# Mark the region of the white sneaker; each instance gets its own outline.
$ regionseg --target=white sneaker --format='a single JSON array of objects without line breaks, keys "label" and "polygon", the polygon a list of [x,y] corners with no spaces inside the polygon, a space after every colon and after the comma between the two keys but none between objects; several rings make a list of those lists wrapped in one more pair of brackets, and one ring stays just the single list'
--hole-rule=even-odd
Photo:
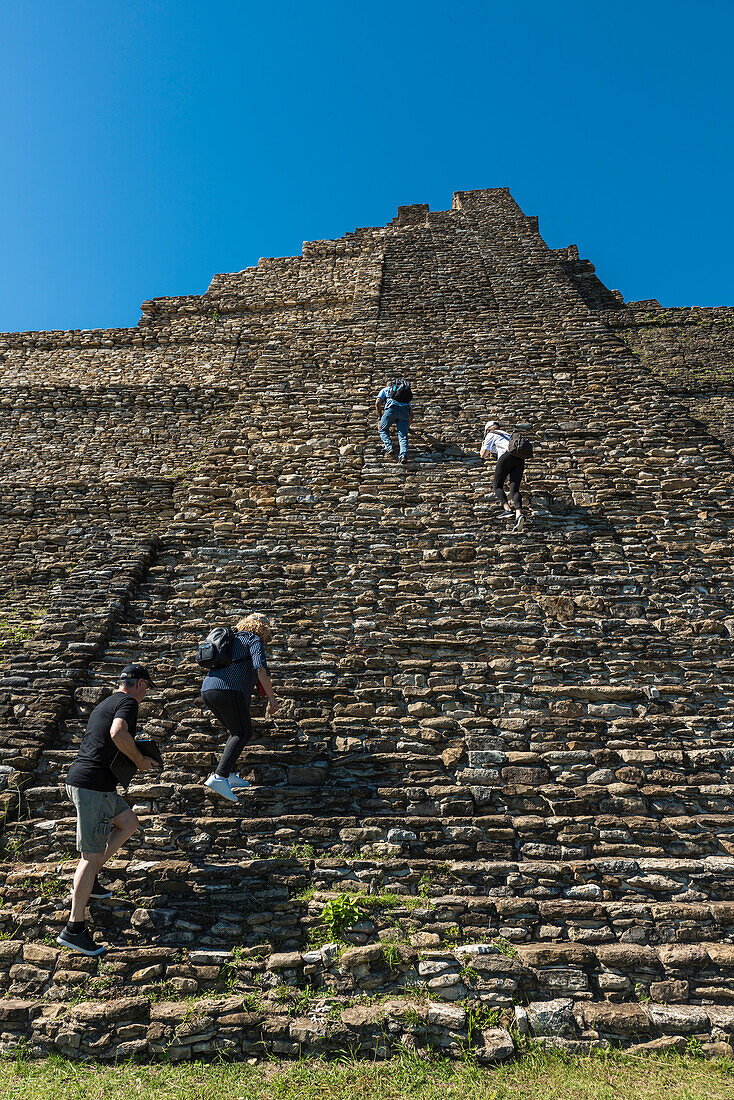
[{"label": "white sneaker", "polygon": [[517,519],[512,529],[513,532],[519,532],[524,528],[525,524],[524,518],[521,514]]},{"label": "white sneaker", "polygon": [[228,801],[237,803],[237,798],[232,790],[228,779],[212,773],[205,782],[205,786]]},{"label": "white sneaker", "polygon": [[229,776],[229,787],[235,790],[248,788],[250,784],[248,780],[241,778],[237,773],[231,773]]}]

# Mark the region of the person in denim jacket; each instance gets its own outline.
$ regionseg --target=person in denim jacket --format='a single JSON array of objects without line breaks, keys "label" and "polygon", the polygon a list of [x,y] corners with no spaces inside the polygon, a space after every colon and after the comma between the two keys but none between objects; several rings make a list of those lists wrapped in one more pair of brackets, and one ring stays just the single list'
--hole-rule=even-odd
[{"label": "person in denim jacket", "polygon": [[413,419],[412,404],[412,392],[409,384],[403,379],[397,379],[381,389],[377,396],[375,405],[378,416],[378,430],[385,449],[384,458],[390,458],[394,452],[394,446],[390,434],[390,428],[395,424],[399,447],[398,462],[404,464],[407,460],[409,426]]}]

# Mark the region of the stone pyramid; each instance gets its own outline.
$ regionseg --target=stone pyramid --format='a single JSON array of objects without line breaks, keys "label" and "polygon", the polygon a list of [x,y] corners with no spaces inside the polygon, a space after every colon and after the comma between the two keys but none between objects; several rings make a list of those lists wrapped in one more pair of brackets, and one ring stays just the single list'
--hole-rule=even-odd
[{"label": "stone pyramid", "polygon": [[[0,871],[0,1049],[58,1050],[82,1058],[289,1055],[350,1049],[383,1056],[400,1045],[502,1059],[532,1040],[580,1051],[604,1044],[726,1051],[734,1041],[734,615],[732,603],[734,496],[734,309],[664,309],[655,301],[628,304],[602,284],[574,247],[552,251],[504,188],[455,193],[451,211],[403,206],[390,224],[304,245],[302,255],[215,277],[205,295],[148,301],[135,329],[4,334],[0,339],[2,439],[0,798],[5,823]],[[142,705],[145,730],[160,740],[166,770],[133,783],[129,793],[142,826],[107,872],[115,897],[91,904],[91,925],[110,950],[98,961],[57,949],[74,864],[74,821],[62,782],[89,713],[131,658],[150,665],[161,688]],[[201,708],[194,648],[206,630],[251,608],[273,616],[272,676],[287,705],[276,723],[254,705],[256,735],[242,762],[252,785],[233,806],[207,796],[203,784],[223,737]],[[532,525],[516,536],[500,517],[478,449],[488,416],[526,426],[537,446],[525,485]],[[376,391],[395,374],[412,378],[417,410],[408,466],[381,462],[373,409]]]}]

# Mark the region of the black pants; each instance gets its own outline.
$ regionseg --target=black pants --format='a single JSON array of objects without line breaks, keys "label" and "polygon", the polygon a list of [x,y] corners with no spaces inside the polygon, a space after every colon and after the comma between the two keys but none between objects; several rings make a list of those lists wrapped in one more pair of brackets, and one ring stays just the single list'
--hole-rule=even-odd
[{"label": "black pants", "polygon": [[227,778],[234,770],[238,758],[243,748],[251,740],[252,732],[249,710],[249,698],[241,692],[231,690],[213,689],[202,693],[202,700],[207,707],[223,725],[230,735],[214,774]]},{"label": "black pants", "polygon": [[522,509],[522,499],[519,489],[525,467],[525,461],[516,457],[507,452],[501,455],[496,464],[493,485],[494,492],[501,505],[507,504],[508,499],[504,489],[504,482],[508,481],[510,496],[516,509]]}]

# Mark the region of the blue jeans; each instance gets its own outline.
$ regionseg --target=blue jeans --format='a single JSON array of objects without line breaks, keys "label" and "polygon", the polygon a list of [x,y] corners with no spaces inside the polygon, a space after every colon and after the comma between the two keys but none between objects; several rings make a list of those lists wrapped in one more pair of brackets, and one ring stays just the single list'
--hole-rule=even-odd
[{"label": "blue jeans", "polygon": [[392,425],[396,425],[399,447],[399,456],[407,457],[408,445],[409,415],[399,405],[393,405],[393,407],[385,410],[379,423],[379,434],[387,453],[392,451],[392,441],[390,435],[390,429]]}]

